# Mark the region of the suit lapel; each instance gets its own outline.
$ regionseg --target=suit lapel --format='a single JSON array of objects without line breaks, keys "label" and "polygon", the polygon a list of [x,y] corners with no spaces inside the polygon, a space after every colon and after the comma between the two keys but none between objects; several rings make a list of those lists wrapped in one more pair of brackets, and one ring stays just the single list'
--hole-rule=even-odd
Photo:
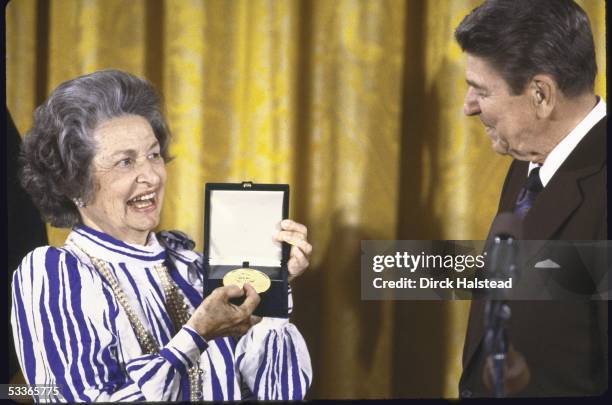
[{"label": "suit lapel", "polygon": [[523,239],[533,241],[523,245],[523,256],[527,262],[541,250],[549,239],[554,239],[554,235],[562,226],[580,205],[583,199],[578,182],[578,176],[574,173],[561,173],[557,172],[538,197],[534,205],[528,213],[525,218],[523,226]]},{"label": "suit lapel", "polygon": [[605,133],[606,119],[602,119],[582,140],[559,168],[537,199],[534,205],[525,217],[523,235],[523,239],[540,241],[530,245],[530,252],[526,253],[526,258],[536,254],[543,245],[545,240],[555,239],[555,235],[571,216],[574,211],[580,206],[583,200],[583,192],[580,184],[581,180],[592,175],[600,170],[606,163],[606,156],[605,141]]}]

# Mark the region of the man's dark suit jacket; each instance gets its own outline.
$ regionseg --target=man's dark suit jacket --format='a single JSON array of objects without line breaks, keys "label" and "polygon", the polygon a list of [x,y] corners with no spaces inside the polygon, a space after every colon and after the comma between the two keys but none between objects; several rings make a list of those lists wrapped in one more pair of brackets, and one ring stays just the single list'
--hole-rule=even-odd
[{"label": "man's dark suit jacket", "polygon": [[[508,332],[511,343],[526,359],[531,375],[528,387],[514,396],[579,396],[600,395],[608,389],[608,372],[607,301],[572,300],[554,301],[509,301],[511,315]],[[563,163],[537,198],[524,220],[523,240],[607,240],[606,168],[606,117],[593,127]],[[459,387],[461,397],[493,396],[483,385],[482,374],[485,356],[483,348],[483,300],[472,300],[463,356],[463,371]],[[502,189],[498,213],[512,211],[517,197],[526,180],[529,163],[515,160],[511,165]],[[577,254],[567,263],[560,263],[562,268],[571,269],[572,286],[593,285],[592,275],[602,269],[595,269],[588,256]],[[489,237],[495,234],[490,230]]]}]

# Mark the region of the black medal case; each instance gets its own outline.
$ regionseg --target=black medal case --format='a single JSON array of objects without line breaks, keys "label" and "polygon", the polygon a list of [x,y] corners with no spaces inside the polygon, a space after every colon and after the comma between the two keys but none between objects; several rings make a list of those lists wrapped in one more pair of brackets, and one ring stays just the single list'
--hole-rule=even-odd
[{"label": "black medal case", "polygon": [[[281,230],[280,222],[288,217],[289,184],[256,184],[249,182],[242,183],[206,183],[205,190],[204,268],[204,297],[208,296],[214,289],[223,286],[223,278],[228,272],[240,268],[248,268],[258,270],[266,274],[271,280],[269,290],[260,293],[261,301],[253,314],[259,316],[282,318],[288,318],[288,276],[287,265],[290,247],[287,243],[277,241],[274,236]],[[238,305],[243,302],[244,298],[231,301]]]}]

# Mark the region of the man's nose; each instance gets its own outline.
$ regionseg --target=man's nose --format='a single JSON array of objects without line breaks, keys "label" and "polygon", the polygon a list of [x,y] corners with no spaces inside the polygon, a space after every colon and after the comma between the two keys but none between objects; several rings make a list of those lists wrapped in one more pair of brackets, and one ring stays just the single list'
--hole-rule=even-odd
[{"label": "man's nose", "polygon": [[481,113],[479,103],[474,90],[470,87],[467,91],[464,100],[464,107],[463,105],[465,115],[470,116],[477,115]]}]

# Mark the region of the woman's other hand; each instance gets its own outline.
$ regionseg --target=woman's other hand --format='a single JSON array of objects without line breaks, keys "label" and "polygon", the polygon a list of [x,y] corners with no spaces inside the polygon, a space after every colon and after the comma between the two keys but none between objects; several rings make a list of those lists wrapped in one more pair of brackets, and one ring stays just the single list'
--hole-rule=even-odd
[{"label": "woman's other hand", "polygon": [[[239,336],[243,335],[254,325],[261,321],[261,318],[251,314],[260,302],[260,297],[249,283],[245,283],[242,289],[235,285],[231,285],[217,288],[200,304],[186,324],[193,329],[201,336],[208,341],[217,337],[230,336]],[[241,297],[246,294],[246,298],[240,306],[235,305],[229,302],[230,299]]]},{"label": "woman's other hand", "polygon": [[290,219],[286,219],[281,222],[281,231],[276,235],[277,240],[286,242],[291,245],[290,256],[288,263],[288,273],[289,271],[288,281],[290,282],[294,279],[302,274],[309,266],[309,259],[312,252],[312,246],[307,239],[307,227]]}]

